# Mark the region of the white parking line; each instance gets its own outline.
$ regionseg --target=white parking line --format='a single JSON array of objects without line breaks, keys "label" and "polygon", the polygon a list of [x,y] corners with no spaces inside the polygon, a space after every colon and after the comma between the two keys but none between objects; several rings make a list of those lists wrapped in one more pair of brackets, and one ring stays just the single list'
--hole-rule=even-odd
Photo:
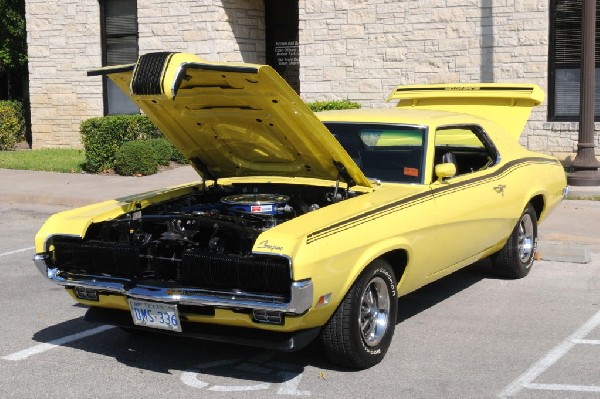
[{"label": "white parking line", "polygon": [[31,250],[35,248],[36,247],[28,247],[21,249],[12,251],[1,253],[0,252],[0,257],[14,254]]},{"label": "white parking line", "polygon": [[18,361],[23,360],[33,355],[39,354],[74,341],[75,341],[115,328],[114,326],[102,326],[88,330],[51,341],[47,343],[38,344],[29,348],[0,358],[1,360]]},{"label": "white parking line", "polygon": [[[235,392],[269,390],[274,385],[278,386],[277,395],[306,396],[310,396],[312,392],[304,390],[298,390],[304,373],[297,371],[298,367],[294,365],[276,362],[268,362],[273,355],[271,352],[265,352],[252,357],[248,359],[235,358],[203,363],[198,365],[191,370],[184,371],[181,375],[180,380],[185,384],[197,389],[206,389],[210,391],[227,392]],[[272,375],[283,382],[278,384],[264,383],[247,384],[247,379],[244,380],[242,385],[212,385],[208,382],[203,381],[199,378],[211,379],[211,373],[204,374],[202,371],[206,369],[216,368],[225,366],[234,370],[259,374],[263,377],[268,374]],[[263,367],[264,366],[272,366],[275,368]]]},{"label": "white parking line", "polygon": [[579,340],[574,340],[575,343],[580,344],[598,345],[600,345],[600,340],[590,340],[583,339]]},{"label": "white parking line", "polygon": [[581,391],[592,392],[591,389],[595,392],[600,392],[600,387],[596,387],[554,384],[534,384],[532,383],[536,378],[553,365],[577,344],[586,343],[590,343],[595,344],[596,340],[585,340],[583,339],[593,330],[600,325],[600,310],[575,332],[536,363],[528,370],[505,388],[498,396],[500,398],[508,398],[513,397],[520,392],[523,388],[574,391]]},{"label": "white parking line", "polygon": [[587,392],[600,392],[600,386],[582,386],[578,385],[556,384],[540,384],[534,383],[536,384],[529,384],[525,387],[529,389],[542,390],[564,391]]}]

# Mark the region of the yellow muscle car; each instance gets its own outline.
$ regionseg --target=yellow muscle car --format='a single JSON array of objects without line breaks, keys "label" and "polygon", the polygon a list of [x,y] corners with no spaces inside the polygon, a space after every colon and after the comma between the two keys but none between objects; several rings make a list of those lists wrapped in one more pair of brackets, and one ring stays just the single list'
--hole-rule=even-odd
[{"label": "yellow muscle car", "polygon": [[199,182],[80,208],[52,216],[37,233],[35,263],[44,276],[63,286],[75,300],[90,307],[85,319],[117,325],[132,331],[140,329],[283,350],[297,350],[319,337],[330,360],[342,366],[365,369],[381,361],[390,345],[396,322],[397,298],[489,255],[499,273],[509,278],[523,278],[531,269],[536,250],[537,226],[562,199],[567,185],[561,164],[551,156],[530,152],[517,143],[532,108],[543,100],[543,91],[533,84],[460,84],[398,87],[388,99],[397,102],[397,107],[313,113],[273,69],[263,65],[209,62],[191,54],[165,53],[143,54],[136,64],[92,70],[89,75],[106,75],[115,82],[186,156],[202,178]]}]

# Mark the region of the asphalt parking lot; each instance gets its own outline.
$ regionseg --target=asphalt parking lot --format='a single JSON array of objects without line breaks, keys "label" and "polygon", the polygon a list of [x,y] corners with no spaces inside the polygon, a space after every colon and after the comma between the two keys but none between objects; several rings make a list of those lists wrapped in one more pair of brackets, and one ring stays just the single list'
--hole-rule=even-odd
[{"label": "asphalt parking lot", "polygon": [[[86,309],[75,304],[61,288],[44,280],[32,263],[34,234],[54,208],[24,204],[0,204],[3,217],[0,226],[0,270],[2,274],[0,333],[0,398],[85,398],[108,397],[131,398],[197,397],[208,398],[276,398],[290,396],[369,398],[378,397],[418,398],[600,398],[600,242],[592,224],[583,241],[591,251],[591,263],[537,261],[528,278],[514,281],[495,278],[489,262],[483,261],[400,299],[398,323],[390,350],[382,363],[368,370],[358,372],[339,369],[326,362],[317,344],[297,353],[279,353],[249,348],[157,336],[132,336],[116,328],[89,324],[81,320]],[[570,228],[558,216],[585,221],[587,202],[566,200],[540,231],[541,239],[560,245],[568,240],[560,234]],[[578,245],[577,233],[568,233]]]}]

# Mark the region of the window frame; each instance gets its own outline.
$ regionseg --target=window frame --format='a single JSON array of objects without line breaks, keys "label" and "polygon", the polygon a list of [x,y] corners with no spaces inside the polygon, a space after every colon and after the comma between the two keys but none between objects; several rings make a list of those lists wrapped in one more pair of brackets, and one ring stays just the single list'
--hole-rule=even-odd
[{"label": "window frame", "polygon": [[[101,42],[101,58],[102,66],[108,66],[108,38],[124,37],[128,37],[133,35],[122,35],[118,34],[112,35],[108,35],[106,31],[106,14],[107,0],[98,0],[99,5]],[[108,89],[109,81],[108,83],[109,78],[103,75],[102,82],[103,112],[104,116],[113,115],[125,115],[122,113],[110,113]],[[137,61],[137,57],[139,56],[139,24],[137,14],[138,4],[137,6],[138,0],[128,0],[136,3],[136,26],[135,30],[136,48],[136,60],[133,60],[132,63]],[[138,114],[141,112],[138,107],[138,112],[129,114]],[[132,99],[132,104],[136,104],[133,101]]]},{"label": "window frame", "polygon": [[472,173],[482,172],[501,163],[501,155],[493,142],[490,138],[485,129],[479,124],[451,124],[438,126],[433,133],[434,135],[433,141],[434,149],[434,155],[433,166],[435,169],[436,161],[436,155],[438,155],[438,150],[443,148],[451,151],[452,152],[459,152],[470,147],[453,146],[449,145],[444,146],[438,144],[437,140],[438,136],[438,132],[448,130],[461,130],[468,131],[476,137],[481,147],[489,157],[490,159],[487,164],[481,168],[464,173],[460,173],[457,169],[457,174],[453,177],[468,175]]},{"label": "window frame", "polygon": [[[550,1],[549,24],[549,42],[548,65],[548,97],[547,120],[551,122],[579,122],[580,113],[568,115],[566,114],[556,114],[555,110],[557,101],[556,88],[556,73],[558,69],[571,69],[575,70],[581,68],[581,44],[579,44],[579,59],[569,63],[565,63],[564,67],[557,67],[558,63],[556,59],[557,49],[556,14],[559,0]],[[596,54],[595,67],[597,76],[600,68],[600,53],[598,50],[600,46],[600,0],[596,0],[597,5],[596,16]],[[594,117],[595,122],[600,122],[600,109],[598,109],[600,96],[600,86],[597,81],[595,94],[596,102],[595,106],[596,110]],[[583,13],[583,0],[562,0],[570,2],[576,1],[580,1]],[[576,94],[578,104],[579,109],[580,93],[579,90]],[[579,75],[579,86],[581,83],[581,72]],[[579,22],[582,23],[581,17]],[[581,43],[581,36],[579,40]]]}]

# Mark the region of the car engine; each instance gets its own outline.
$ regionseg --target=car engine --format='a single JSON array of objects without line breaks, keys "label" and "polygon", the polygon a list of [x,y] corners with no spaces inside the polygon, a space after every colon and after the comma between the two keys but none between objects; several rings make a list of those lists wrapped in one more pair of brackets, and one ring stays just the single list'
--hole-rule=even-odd
[{"label": "car engine", "polygon": [[106,275],[142,281],[146,284],[169,282],[208,289],[240,290],[288,296],[291,276],[289,261],[285,257],[252,253],[253,245],[261,233],[287,221],[359,194],[341,188],[266,184],[252,186],[244,185],[218,186],[196,191],[186,195],[125,214],[115,219],[92,224],[83,239],[67,237],[54,237],[54,263],[61,269],[69,273],[92,275]]}]

